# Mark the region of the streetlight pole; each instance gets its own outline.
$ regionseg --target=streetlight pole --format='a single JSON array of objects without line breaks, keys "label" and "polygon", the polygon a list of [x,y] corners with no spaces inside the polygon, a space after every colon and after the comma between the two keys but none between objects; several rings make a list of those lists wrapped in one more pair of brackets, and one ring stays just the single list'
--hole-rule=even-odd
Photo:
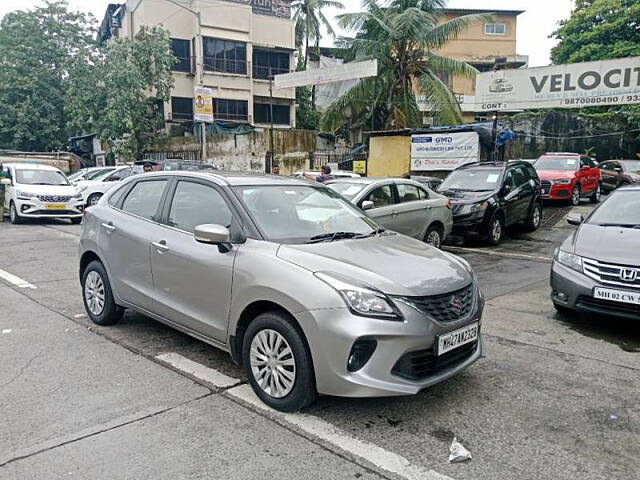
[{"label": "streetlight pole", "polygon": [[270,118],[269,146],[270,152],[269,150],[268,160],[265,166],[266,173],[270,173],[272,168],[274,155],[274,132],[273,109],[273,81],[272,68],[270,65],[269,70],[269,88],[270,102],[269,106],[270,112],[269,114]]}]

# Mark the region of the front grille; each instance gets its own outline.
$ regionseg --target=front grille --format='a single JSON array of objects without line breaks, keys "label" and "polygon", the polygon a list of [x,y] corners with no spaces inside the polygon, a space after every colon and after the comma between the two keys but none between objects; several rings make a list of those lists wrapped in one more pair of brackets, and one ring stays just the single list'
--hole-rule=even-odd
[{"label": "front grille", "polygon": [[616,315],[631,316],[636,318],[640,318],[640,305],[629,304],[601,299],[588,296],[579,296],[576,304],[577,308],[590,311],[594,311],[606,314]]},{"label": "front grille", "polygon": [[72,196],[52,195],[39,195],[38,197],[40,201],[44,202],[55,203],[65,203],[71,200]]},{"label": "front grille", "polygon": [[[584,274],[604,285],[610,286],[640,289],[640,267],[619,265],[606,263],[595,260],[583,258],[583,268]],[[624,280],[622,276],[627,272],[629,280]]]},{"label": "front grille", "polygon": [[397,297],[402,301],[412,306],[440,323],[447,323],[454,322],[467,316],[470,312],[473,306],[474,286],[471,284],[468,286],[456,291],[440,295],[419,297]]},{"label": "front grille", "polygon": [[23,213],[26,215],[30,214],[43,215],[48,215],[52,216],[61,215],[77,215],[82,212],[80,212],[73,210],[59,210],[55,209],[57,210],[42,210],[32,211],[27,213]]},{"label": "front grille", "polygon": [[541,187],[545,190],[549,190],[551,187],[551,182],[548,180],[541,180]]},{"label": "front grille", "polygon": [[433,348],[415,351],[406,353],[397,361],[392,370],[392,374],[411,380],[419,380],[461,363],[469,358],[476,350],[479,341],[476,341],[463,345],[440,356],[434,355]]}]

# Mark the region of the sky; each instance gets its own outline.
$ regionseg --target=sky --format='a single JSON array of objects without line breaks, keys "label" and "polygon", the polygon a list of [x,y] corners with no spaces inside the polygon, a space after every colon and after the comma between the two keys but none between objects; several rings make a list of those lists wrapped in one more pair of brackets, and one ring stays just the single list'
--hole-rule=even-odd
[{"label": "sky", "polygon": [[[520,10],[526,10],[518,18],[517,53],[529,56],[529,66],[542,66],[550,63],[549,56],[550,50],[556,42],[548,37],[556,28],[559,21],[568,18],[574,5],[574,0],[450,0],[448,6],[458,8],[470,8]],[[103,17],[107,4],[124,2],[124,0],[69,0],[69,4],[74,8],[93,13],[100,21]],[[41,2],[38,0],[0,0],[0,18],[10,11],[18,9],[29,9]],[[330,19],[337,13],[359,11],[362,0],[343,0],[346,10],[338,11],[327,10],[326,14]],[[331,45],[331,40],[327,37],[321,44],[327,46]],[[347,32],[337,32],[342,35]]]}]

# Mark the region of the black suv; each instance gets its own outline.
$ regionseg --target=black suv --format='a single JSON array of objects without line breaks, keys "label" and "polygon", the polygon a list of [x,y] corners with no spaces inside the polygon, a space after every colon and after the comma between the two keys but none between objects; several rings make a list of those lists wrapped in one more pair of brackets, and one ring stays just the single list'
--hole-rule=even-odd
[{"label": "black suv", "polygon": [[540,225],[542,214],[541,185],[537,174],[531,163],[524,161],[509,161],[507,162],[478,162],[464,165],[453,171],[439,187],[438,191],[450,198],[453,204],[453,236],[482,238],[494,245],[498,244],[502,237],[505,227],[523,222],[530,231],[536,230]]}]

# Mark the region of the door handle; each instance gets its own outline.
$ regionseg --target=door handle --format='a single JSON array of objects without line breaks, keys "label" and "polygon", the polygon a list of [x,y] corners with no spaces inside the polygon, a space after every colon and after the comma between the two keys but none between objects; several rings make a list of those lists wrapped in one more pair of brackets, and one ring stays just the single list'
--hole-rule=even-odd
[{"label": "door handle", "polygon": [[108,223],[102,223],[101,226],[105,228],[109,233],[113,232],[115,230],[115,226],[110,222]]},{"label": "door handle", "polygon": [[166,244],[166,241],[162,240],[159,242],[152,242],[151,245],[157,249],[158,253],[161,253],[169,250],[169,248]]}]

